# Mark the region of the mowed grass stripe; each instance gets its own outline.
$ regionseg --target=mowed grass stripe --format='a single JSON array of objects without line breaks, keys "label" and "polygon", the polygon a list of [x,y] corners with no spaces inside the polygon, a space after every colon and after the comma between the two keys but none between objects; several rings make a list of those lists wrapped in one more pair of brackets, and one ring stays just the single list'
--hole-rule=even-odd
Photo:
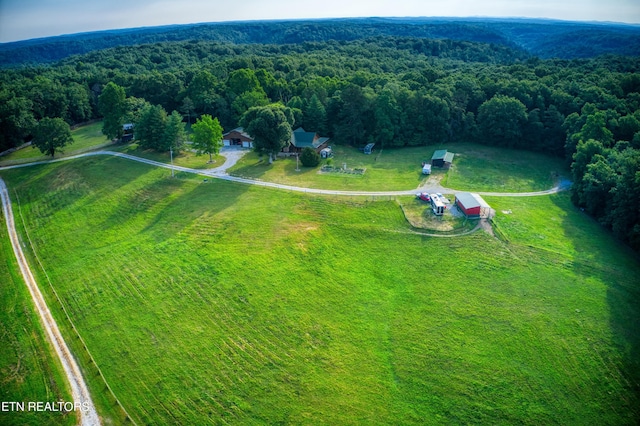
[{"label": "mowed grass stripe", "polygon": [[315,197],[192,178],[170,179],[168,172],[118,159],[90,159],[2,173],[20,194],[28,224],[46,268],[65,303],[73,305],[73,318],[119,398],[141,423],[171,424],[322,423],[328,424],[523,423],[575,423],[587,418],[603,423],[632,424],[640,406],[632,385],[638,382],[638,361],[631,355],[638,346],[638,261],[571,206],[566,195],[528,199],[487,199],[499,212],[495,222],[507,241],[479,233],[446,241],[385,231],[408,228],[398,204],[392,201],[377,202]]}]

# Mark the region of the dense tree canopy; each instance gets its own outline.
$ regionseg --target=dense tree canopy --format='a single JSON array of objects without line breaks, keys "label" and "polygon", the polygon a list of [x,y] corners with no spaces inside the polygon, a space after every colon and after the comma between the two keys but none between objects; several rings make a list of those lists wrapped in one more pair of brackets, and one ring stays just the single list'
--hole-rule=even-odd
[{"label": "dense tree canopy", "polygon": [[253,107],[246,112],[242,117],[240,123],[246,132],[254,138],[254,146],[260,152],[269,154],[270,160],[288,144],[290,140],[292,131],[291,127],[294,122],[293,113],[289,108],[278,104],[273,104],[267,106]]},{"label": "dense tree canopy", "polygon": [[[288,141],[290,129],[300,125],[332,138],[333,143],[360,146],[373,141],[385,147],[432,145],[461,141],[525,149],[565,157],[573,166],[574,202],[613,230],[619,237],[640,249],[640,222],[637,192],[638,154],[640,147],[640,58],[608,56],[585,60],[542,60],[504,46],[448,40],[429,40],[407,36],[380,36],[349,41],[308,42],[273,45],[245,45],[203,41],[169,42],[102,50],[64,60],[54,65],[0,71],[0,150],[17,146],[34,135],[37,120],[59,117],[71,125],[93,118],[104,118],[105,135],[119,138],[124,122],[136,122],[136,135],[143,146],[163,150],[180,145],[179,115],[163,112],[180,110],[186,121],[206,115],[217,117],[224,130],[241,125],[256,137],[256,149],[273,155]],[[603,208],[594,200],[604,200],[608,208]]]}]

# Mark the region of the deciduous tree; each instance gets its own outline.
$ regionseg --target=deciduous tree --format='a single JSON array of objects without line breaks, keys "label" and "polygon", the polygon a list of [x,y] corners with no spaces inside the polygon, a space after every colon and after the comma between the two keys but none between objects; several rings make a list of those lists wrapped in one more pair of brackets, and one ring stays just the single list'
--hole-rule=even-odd
[{"label": "deciduous tree", "polygon": [[104,118],[102,132],[110,139],[121,138],[123,133],[124,117],[126,113],[126,100],[125,89],[110,81],[105,87],[99,97],[99,109]]},{"label": "deciduous tree", "polygon": [[73,140],[69,126],[63,119],[58,117],[54,118],[44,117],[35,128],[33,134],[33,145],[38,148],[41,152],[53,157],[56,151],[58,151],[66,145],[73,143]]},{"label": "deciduous tree", "polygon": [[277,103],[265,106],[251,108],[245,113],[240,121],[240,125],[244,127],[244,130],[254,138],[254,146],[257,151],[269,154],[271,163],[274,156],[279,152],[289,143],[291,136],[291,125],[295,122],[291,109]]},{"label": "deciduous tree", "polygon": [[212,156],[218,154],[222,145],[222,128],[219,122],[218,118],[213,118],[209,115],[204,115],[194,123],[192,127],[193,135],[192,133],[193,147],[196,149],[197,155],[205,154],[209,154],[210,158],[209,163],[213,162]]}]

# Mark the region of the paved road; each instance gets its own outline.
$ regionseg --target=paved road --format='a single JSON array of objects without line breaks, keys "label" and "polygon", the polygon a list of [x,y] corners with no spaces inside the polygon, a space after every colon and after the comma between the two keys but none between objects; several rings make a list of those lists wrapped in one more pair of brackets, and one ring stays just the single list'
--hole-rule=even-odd
[{"label": "paved road", "polygon": [[[227,155],[227,159],[223,165],[217,168],[201,170],[167,164],[122,153],[104,150],[85,153],[51,160],[28,163],[10,166],[0,167],[0,170],[5,170],[66,161],[92,156],[109,155],[136,161],[155,166],[182,172],[197,174],[202,176],[241,183],[303,193],[348,196],[394,196],[413,195],[418,192],[441,193],[455,194],[461,191],[443,187],[438,185],[399,191],[354,191],[332,190],[309,188],[230,176],[226,171],[247,151],[240,151],[233,149],[223,149],[222,153]],[[567,181],[563,181],[560,185],[545,191],[518,193],[479,192],[480,195],[513,197],[518,196],[534,196],[547,195],[568,189],[571,183]]]},{"label": "paved road", "polygon": [[71,388],[73,401],[88,409],[75,411],[79,416],[80,424],[84,426],[100,425],[100,421],[86,384],[76,361],[63,338],[58,327],[47,306],[44,298],[33,276],[21,247],[15,227],[15,223],[8,191],[4,182],[0,177],[0,196],[2,200],[2,208],[13,250],[19,265],[20,270],[31,295],[38,313],[44,326],[47,336],[52,344],[59,359]]}]

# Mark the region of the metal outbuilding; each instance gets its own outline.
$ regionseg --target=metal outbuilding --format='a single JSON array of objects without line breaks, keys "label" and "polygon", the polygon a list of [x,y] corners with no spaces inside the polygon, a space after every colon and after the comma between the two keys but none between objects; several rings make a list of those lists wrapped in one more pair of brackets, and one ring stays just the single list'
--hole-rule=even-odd
[{"label": "metal outbuilding", "polygon": [[448,150],[436,150],[433,155],[431,161],[432,166],[437,167],[442,167],[446,168],[450,167],[453,160],[455,154],[447,151]]},{"label": "metal outbuilding", "polygon": [[490,206],[486,202],[479,194],[469,193],[457,193],[455,196],[455,203],[458,207],[465,215],[468,218],[480,218],[489,217],[491,210]]}]

